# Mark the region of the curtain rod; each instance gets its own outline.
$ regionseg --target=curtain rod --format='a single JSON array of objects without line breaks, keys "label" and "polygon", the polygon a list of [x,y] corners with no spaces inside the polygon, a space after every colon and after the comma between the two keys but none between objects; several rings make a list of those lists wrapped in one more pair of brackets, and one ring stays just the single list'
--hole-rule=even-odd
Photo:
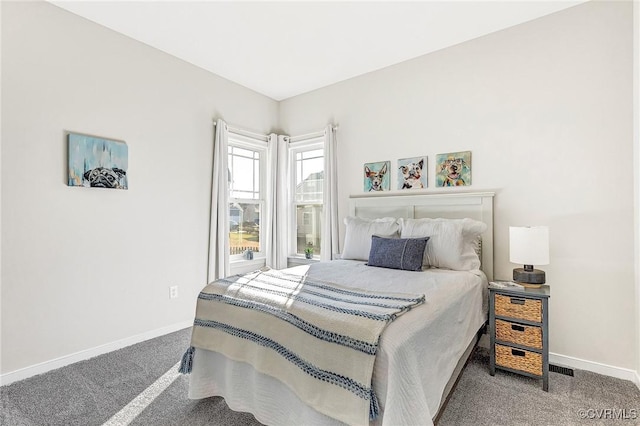
[{"label": "curtain rod", "polygon": [[[265,134],[257,133],[242,129],[230,126],[227,123],[227,128],[229,132],[244,136],[250,137],[262,140],[268,141],[269,137],[269,136]],[[218,126],[217,125],[217,120],[214,120],[213,123],[214,127]]]},{"label": "curtain rod", "polygon": [[[318,137],[324,136],[325,129],[319,131],[305,134],[301,135],[292,136],[289,138],[291,143],[292,142],[296,142],[301,140],[310,139]],[[332,126],[333,129],[337,131],[339,126],[335,125],[336,126]]]},{"label": "curtain rod", "polygon": [[269,136],[265,134],[256,133],[249,131],[229,126],[228,125],[228,129],[230,133],[234,133],[239,135],[251,137],[253,138],[262,140],[267,141],[269,140]]},{"label": "curtain rod", "polygon": [[[268,139],[268,135],[260,134],[237,128],[230,126],[227,123],[228,130],[234,133],[252,137],[256,137],[262,139]],[[323,136],[325,129],[319,131],[290,137],[289,138],[291,142]],[[338,130],[339,126],[335,125],[336,126],[332,126],[333,130]],[[213,124],[215,128],[217,125],[217,120],[213,120]]]}]

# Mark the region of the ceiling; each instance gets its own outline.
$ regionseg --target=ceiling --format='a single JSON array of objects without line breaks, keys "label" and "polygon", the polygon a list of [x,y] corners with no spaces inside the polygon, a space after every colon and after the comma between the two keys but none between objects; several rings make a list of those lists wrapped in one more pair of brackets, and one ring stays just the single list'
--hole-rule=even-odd
[{"label": "ceiling", "polygon": [[531,1],[444,0],[415,2],[375,2],[361,1],[349,2],[191,1],[51,1],[56,5],[274,99],[281,100],[379,69],[546,15],[585,2],[537,0]]}]

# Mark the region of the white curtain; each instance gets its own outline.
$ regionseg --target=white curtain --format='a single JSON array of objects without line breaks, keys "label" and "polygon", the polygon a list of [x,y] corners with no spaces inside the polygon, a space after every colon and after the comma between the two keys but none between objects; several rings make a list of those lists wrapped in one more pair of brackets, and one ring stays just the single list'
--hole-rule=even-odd
[{"label": "white curtain", "polygon": [[228,239],[229,229],[229,201],[228,190],[229,180],[228,157],[228,125],[219,118],[216,122],[213,157],[213,167],[209,247],[208,283],[230,275],[229,256],[229,243]]},{"label": "white curtain", "polygon": [[324,175],[323,190],[324,198],[323,213],[324,219],[321,243],[321,261],[332,260],[334,254],[339,254],[339,237],[338,232],[339,228],[338,213],[337,168],[336,139],[336,128],[332,125],[328,125],[325,130],[324,135]]},{"label": "white curtain", "polygon": [[265,222],[266,230],[265,236],[266,266],[276,269],[283,269],[287,267],[287,258],[288,252],[286,236],[288,232],[287,226],[288,200],[288,137],[274,134],[269,134],[267,161],[271,172],[267,174],[267,184]]}]

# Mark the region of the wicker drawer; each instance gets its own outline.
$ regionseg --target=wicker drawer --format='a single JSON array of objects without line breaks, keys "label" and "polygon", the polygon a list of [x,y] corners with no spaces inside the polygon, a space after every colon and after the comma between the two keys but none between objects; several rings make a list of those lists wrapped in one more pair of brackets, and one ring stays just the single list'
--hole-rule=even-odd
[{"label": "wicker drawer", "polygon": [[542,322],[542,304],[540,300],[520,297],[497,294],[495,296],[495,315],[537,322]]},{"label": "wicker drawer", "polygon": [[496,339],[506,342],[522,345],[538,349],[542,349],[542,331],[541,327],[518,324],[496,319],[495,323],[496,333]]},{"label": "wicker drawer", "polygon": [[518,349],[496,344],[495,347],[495,361],[496,365],[512,369],[526,372],[538,376],[542,376],[542,355],[538,353]]}]

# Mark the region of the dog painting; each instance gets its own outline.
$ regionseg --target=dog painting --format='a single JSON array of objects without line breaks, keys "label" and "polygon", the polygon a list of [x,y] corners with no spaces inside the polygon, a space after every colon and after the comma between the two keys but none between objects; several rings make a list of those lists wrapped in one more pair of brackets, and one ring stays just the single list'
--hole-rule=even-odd
[{"label": "dog painting", "polygon": [[68,133],[68,185],[99,188],[116,189],[128,189],[127,169],[128,165],[128,146],[123,142],[74,133]]},{"label": "dog painting", "polygon": [[110,188],[117,189],[123,189],[121,182],[126,175],[124,170],[117,168],[96,167],[84,173],[83,177],[85,181],[88,181],[90,187]]},{"label": "dog painting", "polygon": [[466,186],[471,185],[471,151],[464,151],[462,152],[457,152],[437,155],[436,166],[436,177],[437,181],[436,186],[441,187]]},{"label": "dog painting", "polygon": [[398,190],[411,189],[423,189],[427,187],[426,163],[427,157],[418,157],[398,160]]},{"label": "dog painting", "polygon": [[369,163],[365,163],[364,168],[364,192],[375,191],[390,191],[390,176],[388,172],[390,168],[390,161],[382,161],[384,162]]}]

